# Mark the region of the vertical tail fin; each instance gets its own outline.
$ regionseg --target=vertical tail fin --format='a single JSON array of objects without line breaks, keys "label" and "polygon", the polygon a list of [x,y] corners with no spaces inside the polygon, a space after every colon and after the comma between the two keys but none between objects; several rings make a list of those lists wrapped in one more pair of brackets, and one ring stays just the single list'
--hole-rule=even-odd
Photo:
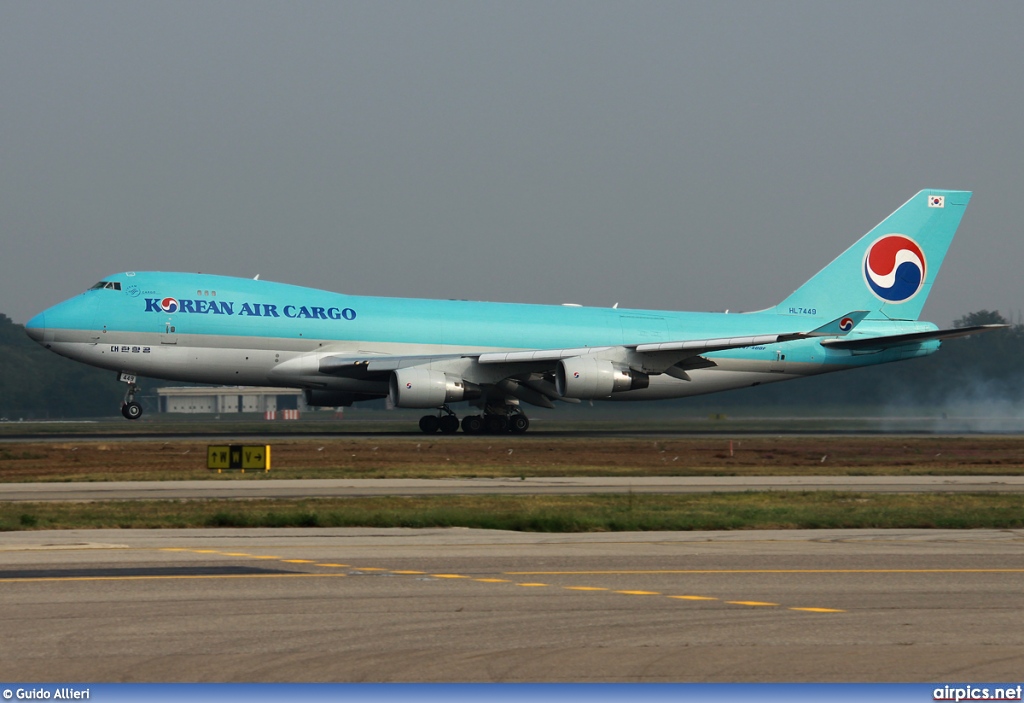
[{"label": "vertical tail fin", "polygon": [[922,190],[913,197],[778,305],[775,309],[779,314],[811,314],[826,318],[838,316],[850,310],[869,310],[869,319],[914,320],[918,318],[971,196],[970,191]]}]

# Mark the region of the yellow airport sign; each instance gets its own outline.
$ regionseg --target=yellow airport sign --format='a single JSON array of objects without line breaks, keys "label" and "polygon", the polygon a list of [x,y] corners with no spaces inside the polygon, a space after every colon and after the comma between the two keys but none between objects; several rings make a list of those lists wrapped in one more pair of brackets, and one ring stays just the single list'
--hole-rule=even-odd
[{"label": "yellow airport sign", "polygon": [[243,473],[247,470],[270,472],[271,463],[271,445],[266,445],[208,445],[207,468],[211,470],[216,469],[219,473],[225,470],[239,470]]}]

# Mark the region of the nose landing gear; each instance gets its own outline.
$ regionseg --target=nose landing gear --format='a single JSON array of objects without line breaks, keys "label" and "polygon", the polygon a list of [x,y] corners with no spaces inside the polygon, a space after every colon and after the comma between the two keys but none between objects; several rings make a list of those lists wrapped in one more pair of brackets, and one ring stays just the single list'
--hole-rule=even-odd
[{"label": "nose landing gear", "polygon": [[143,413],[142,405],[135,401],[135,394],[139,391],[139,387],[136,383],[136,376],[132,374],[121,372],[118,376],[119,381],[127,384],[128,386],[124,399],[121,406],[121,413],[126,419],[133,420],[139,419]]},{"label": "nose landing gear", "polygon": [[136,402],[133,401],[129,402],[125,402],[121,408],[121,413],[126,419],[133,420],[139,419],[143,413],[142,406]]}]

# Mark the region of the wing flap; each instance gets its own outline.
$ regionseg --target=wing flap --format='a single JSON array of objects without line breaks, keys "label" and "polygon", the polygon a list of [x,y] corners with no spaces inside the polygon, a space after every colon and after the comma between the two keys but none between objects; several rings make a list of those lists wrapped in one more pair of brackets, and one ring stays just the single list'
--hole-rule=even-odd
[{"label": "wing flap", "polygon": [[640,353],[673,352],[691,352],[695,355],[710,352],[745,347],[771,344],[798,338],[794,336],[774,334],[715,339],[680,341],[642,344],[631,347],[636,351]]},{"label": "wing flap", "polygon": [[614,348],[609,346],[602,347],[590,347],[559,349],[511,351],[507,352],[489,352],[480,354],[477,358],[478,362],[482,364],[517,363],[543,361],[556,361],[561,359],[597,353]]}]

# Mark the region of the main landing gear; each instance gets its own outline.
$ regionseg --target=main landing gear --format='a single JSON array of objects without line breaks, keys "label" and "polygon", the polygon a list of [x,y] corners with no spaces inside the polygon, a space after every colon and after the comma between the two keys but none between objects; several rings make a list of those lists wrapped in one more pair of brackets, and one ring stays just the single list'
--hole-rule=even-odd
[{"label": "main landing gear", "polygon": [[442,411],[448,413],[440,416],[430,415],[426,415],[420,418],[419,425],[421,431],[427,434],[432,434],[439,431],[443,434],[451,434],[455,432],[459,429],[459,421],[457,417],[447,406],[443,406]]},{"label": "main landing gear", "polygon": [[[530,424],[528,417],[517,408],[507,410],[503,413],[499,412],[486,412],[482,415],[469,415],[464,417],[461,422],[462,431],[467,434],[500,434],[504,433],[523,434],[528,430]],[[442,415],[425,415],[420,419],[419,424],[421,431],[427,434],[432,434],[439,431],[443,434],[453,434],[460,428],[459,418],[446,405],[439,409],[446,414]]]},{"label": "main landing gear", "polygon": [[133,420],[139,419],[143,413],[143,409],[140,403],[135,401],[135,394],[139,391],[139,386],[135,383],[136,379],[135,375],[124,373],[119,373],[119,381],[126,383],[128,386],[121,408],[121,413],[126,419]]}]

